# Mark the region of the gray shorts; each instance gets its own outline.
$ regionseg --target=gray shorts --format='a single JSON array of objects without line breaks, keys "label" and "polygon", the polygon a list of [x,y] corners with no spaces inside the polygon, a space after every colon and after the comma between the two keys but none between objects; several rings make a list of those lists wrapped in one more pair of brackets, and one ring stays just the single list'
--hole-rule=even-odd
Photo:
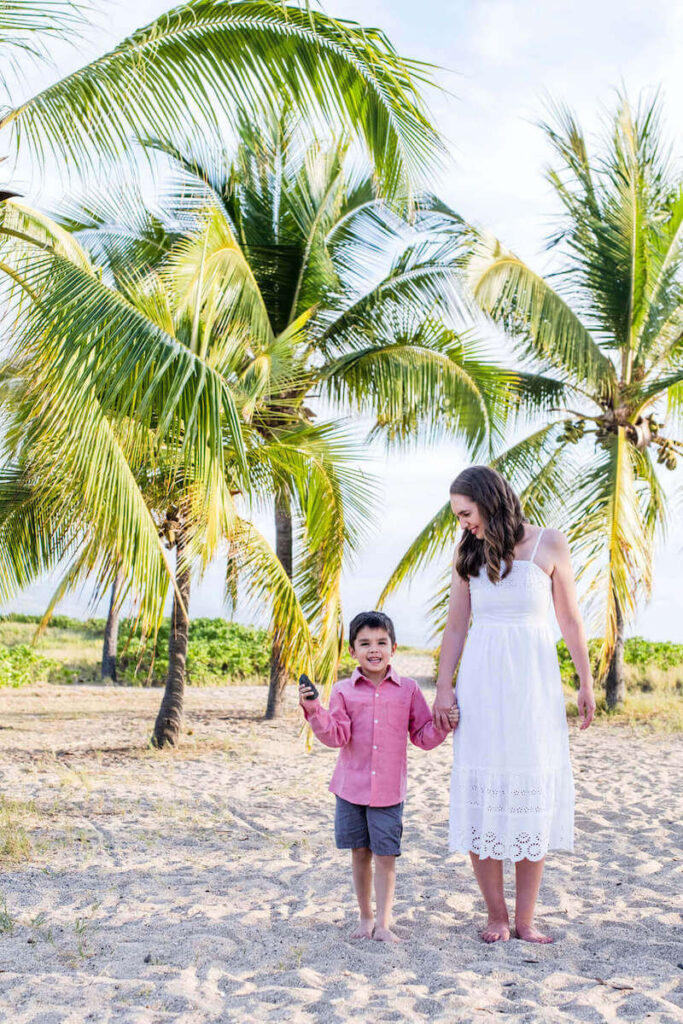
[{"label": "gray shorts", "polygon": [[377,807],[352,803],[336,795],[335,829],[336,848],[343,849],[366,847],[379,856],[401,856],[400,844],[403,828],[402,821],[403,803],[382,807]]}]

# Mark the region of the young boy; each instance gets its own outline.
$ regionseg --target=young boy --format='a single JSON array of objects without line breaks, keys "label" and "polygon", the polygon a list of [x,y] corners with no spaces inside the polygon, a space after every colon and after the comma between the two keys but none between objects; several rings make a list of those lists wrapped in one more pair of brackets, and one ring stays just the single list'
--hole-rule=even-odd
[{"label": "young boy", "polygon": [[[400,941],[390,928],[395,881],[395,862],[401,851],[402,818],[407,776],[407,735],[415,745],[429,751],[440,744],[449,732],[433,726],[432,714],[415,680],[398,675],[390,663],[397,646],[393,621],[381,612],[362,612],[350,622],[349,651],[359,664],[350,678],[339,681],[333,688],[328,712],[306,684],[300,686],[300,705],[317,738],[327,746],[341,748],[329,788],[336,796],[335,836],[338,849],[352,849],[352,875],[361,918],[351,937],[391,942]],[[376,922],[373,916],[371,900],[373,854],[375,863]],[[451,729],[457,725],[458,712],[455,703],[449,714]]]}]

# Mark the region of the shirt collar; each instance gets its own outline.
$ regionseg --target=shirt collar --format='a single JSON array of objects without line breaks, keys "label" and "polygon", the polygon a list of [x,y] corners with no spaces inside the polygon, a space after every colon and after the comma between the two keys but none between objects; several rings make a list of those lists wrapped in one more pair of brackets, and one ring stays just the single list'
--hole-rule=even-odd
[{"label": "shirt collar", "polygon": [[[386,675],[383,681],[388,680],[393,682],[400,687],[401,683],[401,678],[391,664],[388,667]],[[363,674],[359,665],[354,670],[351,677],[351,682],[354,686],[360,678],[373,685]]]}]

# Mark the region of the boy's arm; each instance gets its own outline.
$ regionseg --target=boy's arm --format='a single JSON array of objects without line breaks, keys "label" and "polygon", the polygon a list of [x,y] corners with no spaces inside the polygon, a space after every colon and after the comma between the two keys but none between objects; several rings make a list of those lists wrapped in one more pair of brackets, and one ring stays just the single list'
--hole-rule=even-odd
[{"label": "boy's arm", "polygon": [[412,696],[409,723],[410,740],[416,746],[425,750],[433,749],[441,743],[449,733],[450,729],[439,729],[434,725],[431,711],[420,689],[416,686]]},{"label": "boy's arm", "polygon": [[302,699],[300,703],[306,718],[317,738],[326,746],[336,748],[345,746],[349,741],[351,734],[351,722],[346,710],[343,697],[335,686],[331,692],[329,712],[322,706],[318,698],[311,700]]}]

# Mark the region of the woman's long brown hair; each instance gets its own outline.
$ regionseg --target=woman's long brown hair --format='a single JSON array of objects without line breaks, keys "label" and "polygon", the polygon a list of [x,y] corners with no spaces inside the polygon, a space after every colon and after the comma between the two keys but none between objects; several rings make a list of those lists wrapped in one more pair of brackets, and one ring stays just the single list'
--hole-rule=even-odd
[{"label": "woman's long brown hair", "polygon": [[[484,539],[479,541],[470,531],[465,531],[458,548],[456,559],[456,571],[464,579],[479,575],[480,568],[485,563],[488,578],[496,584],[510,572],[514,559],[514,546],[523,539],[525,518],[518,497],[507,480],[494,470],[484,466],[473,466],[461,472],[451,485],[449,493],[464,495],[477,505],[484,525]],[[506,567],[502,577],[500,572],[502,562]]]}]

